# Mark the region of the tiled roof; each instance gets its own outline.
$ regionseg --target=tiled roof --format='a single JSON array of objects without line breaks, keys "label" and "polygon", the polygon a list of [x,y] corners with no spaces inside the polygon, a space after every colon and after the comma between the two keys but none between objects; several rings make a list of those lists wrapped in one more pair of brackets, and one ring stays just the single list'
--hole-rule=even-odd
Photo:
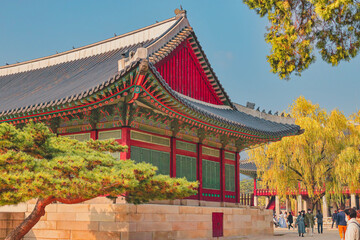
[{"label": "tiled roof", "polygon": [[254,162],[246,161],[240,161],[239,168],[240,166],[240,171],[255,171],[256,173],[257,169],[257,168]]},{"label": "tiled roof", "polygon": [[185,105],[204,115],[243,130],[250,130],[250,131],[269,136],[283,136],[291,134],[292,135],[300,133],[301,128],[297,125],[291,124],[285,124],[271,121],[247,114],[229,106],[220,105],[216,105],[200,101],[181,94],[171,89],[170,87],[156,70],[156,68],[150,64],[150,68],[151,68],[153,72],[161,82],[164,87],[177,99]]},{"label": "tiled roof", "polygon": [[257,177],[257,168],[254,162],[251,162],[247,160],[243,161],[240,161],[239,167],[239,171],[240,173],[254,178]]},{"label": "tiled roof", "polygon": [[152,40],[161,38],[165,32],[174,27],[180,20],[175,17],[153,24],[143,28],[117,36],[98,42],[88,45],[52,55],[40,58],[18,63],[2,66],[0,66],[0,76],[8,75],[21,72],[50,67],[61,63],[74,61],[77,60],[116,50],[144,42],[152,43]]},{"label": "tiled roof", "polygon": [[[184,37],[188,36],[192,31],[185,17],[169,19],[142,29],[142,31],[134,31],[132,35],[126,34],[114,38],[110,41],[105,41],[100,44],[95,44],[80,48],[78,52],[74,50],[62,55],[61,54],[41,59],[37,63],[35,60],[6,67],[0,67],[0,117],[22,112],[27,112],[60,105],[82,99],[97,92],[116,81],[139,63],[135,53],[134,57],[130,58],[126,66],[119,73],[118,60],[124,58],[123,54],[134,51],[141,47],[147,50],[149,59],[170,42],[174,45]],[[152,62],[166,54],[165,51],[156,56],[153,61],[149,61],[149,67],[156,77],[169,93],[182,104],[193,111],[209,118],[214,119],[232,129],[253,133],[264,138],[299,134],[300,130],[299,126],[271,121],[240,111],[230,103],[230,106],[222,106],[210,104],[190,98],[172,90],[155,68]],[[139,43],[139,39],[148,39]],[[157,36],[150,40],[149,36]]]},{"label": "tiled roof", "polygon": [[236,109],[219,107],[216,105],[205,103],[201,103],[198,101],[194,101],[188,97],[182,99],[188,105],[205,115],[207,115],[220,121],[225,122],[238,128],[247,130],[256,131],[261,134],[275,136],[282,136],[299,131],[300,127],[296,125],[293,125],[278,123],[252,116],[243,112],[241,112]]},{"label": "tiled roof", "polygon": [[57,105],[72,101],[81,98],[99,90],[118,70],[118,60],[122,58],[122,54],[128,51],[134,51],[148,42],[142,43],[81,59],[63,63],[39,69],[2,76],[0,76],[0,116],[15,109],[29,109],[35,107],[39,108],[47,104],[52,103]]}]

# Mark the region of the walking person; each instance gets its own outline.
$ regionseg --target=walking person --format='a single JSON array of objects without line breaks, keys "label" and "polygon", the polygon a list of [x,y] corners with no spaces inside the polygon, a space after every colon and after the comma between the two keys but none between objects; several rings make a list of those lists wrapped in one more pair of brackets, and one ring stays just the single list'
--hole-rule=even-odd
[{"label": "walking person", "polygon": [[310,234],[310,227],[311,229],[311,236],[313,235],[314,231],[314,224],[315,224],[314,220],[314,216],[311,211],[311,209],[308,209],[308,211],[305,216],[305,225],[307,229],[308,234]]},{"label": "walking person", "polygon": [[275,213],[273,216],[273,221],[275,228],[279,227],[279,224]]},{"label": "walking person", "polygon": [[323,216],[321,212],[319,210],[316,216],[318,227],[318,231],[319,235],[321,233],[322,235],[323,231]]},{"label": "walking person", "polygon": [[280,210],[279,223],[280,227],[282,228],[286,228],[285,217],[284,219],[284,215]]},{"label": "walking person", "polygon": [[[302,213],[301,213],[299,210],[298,215],[296,218],[296,219],[300,217]],[[295,219],[295,228],[297,228],[298,227]]]},{"label": "walking person", "polygon": [[335,222],[336,228],[338,228],[337,221],[337,215],[338,213],[336,209],[332,215],[332,227],[330,228],[333,228]]},{"label": "walking person", "polygon": [[298,228],[299,237],[304,237],[305,229],[305,225],[304,221],[305,217],[305,213],[303,212],[299,212],[299,214],[296,219],[296,222],[295,223]]},{"label": "walking person", "polygon": [[293,217],[291,212],[289,212],[289,214],[287,218],[288,224],[288,228],[290,231],[291,226],[294,230],[294,227],[292,225],[293,221]]},{"label": "walking person", "polygon": [[344,209],[344,206],[341,206],[339,211],[337,215],[337,222],[339,233],[341,240],[345,240],[345,234],[347,226]]},{"label": "walking person", "polygon": [[360,240],[360,225],[356,220],[357,213],[355,209],[351,208],[344,211],[346,216],[347,222],[347,229],[345,235],[345,240]]}]

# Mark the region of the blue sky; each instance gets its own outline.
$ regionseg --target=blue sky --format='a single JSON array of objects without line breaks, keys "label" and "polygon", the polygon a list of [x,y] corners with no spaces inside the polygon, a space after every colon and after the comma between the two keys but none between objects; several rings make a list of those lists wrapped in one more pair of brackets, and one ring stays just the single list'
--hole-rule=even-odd
[{"label": "blue sky", "polygon": [[347,115],[360,110],[360,80],[360,61],[359,57],[348,63],[344,62],[337,67],[333,67],[323,62],[320,58],[300,77],[293,76],[290,81],[281,80],[275,75],[271,73],[269,65],[266,61],[270,46],[264,42],[265,28],[267,24],[266,19],[262,19],[243,4],[241,0],[207,1],[202,0],[176,1],[145,1],[141,0],[133,1],[106,1],[76,0],[52,1],[48,0],[20,1],[2,1],[0,11],[0,65],[10,64],[45,56],[71,49],[73,46],[78,47],[112,37],[114,33],[121,34],[174,16],[173,10],[181,4],[188,13],[188,18],[214,70],[232,101],[245,105],[247,101],[256,102],[256,107],[274,112],[286,109],[298,96],[302,95],[328,110],[337,108]]}]

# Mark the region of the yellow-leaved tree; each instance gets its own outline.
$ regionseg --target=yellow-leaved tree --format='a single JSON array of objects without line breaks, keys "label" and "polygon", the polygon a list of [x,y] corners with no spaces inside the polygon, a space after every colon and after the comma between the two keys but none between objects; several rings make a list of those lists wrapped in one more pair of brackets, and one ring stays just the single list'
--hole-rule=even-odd
[{"label": "yellow-leaved tree", "polygon": [[338,156],[335,162],[334,173],[337,179],[336,184],[332,187],[339,192],[345,186],[349,188],[350,193],[354,193],[360,189],[360,110],[358,112],[352,115],[349,120],[349,127],[346,133],[348,136],[348,140],[345,148]]},{"label": "yellow-leaved tree", "polygon": [[[315,104],[301,96],[290,106],[290,113],[295,120],[295,123],[305,130],[303,134],[293,137],[285,137],[281,141],[257,147],[248,151],[249,156],[255,163],[258,169],[258,175],[261,179],[262,185],[266,186],[277,191],[278,195],[285,197],[289,191],[295,191],[299,190],[299,185],[308,192],[310,206],[314,207],[320,200],[324,194],[331,194],[336,197],[340,197],[344,186],[353,186],[352,190],[359,187],[360,167],[357,171],[352,171],[355,166],[359,166],[360,160],[359,148],[360,144],[359,132],[359,127],[353,123],[360,121],[360,114],[353,116],[351,120],[346,118],[342,112],[335,110],[328,113],[317,104]],[[346,176],[351,174],[351,178]],[[352,165],[347,164],[351,162]]]}]

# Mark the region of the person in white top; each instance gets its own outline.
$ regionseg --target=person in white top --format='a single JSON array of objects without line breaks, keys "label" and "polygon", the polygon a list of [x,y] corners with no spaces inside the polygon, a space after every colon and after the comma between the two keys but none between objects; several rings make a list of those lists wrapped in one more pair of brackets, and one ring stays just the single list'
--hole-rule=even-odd
[{"label": "person in white top", "polygon": [[345,235],[345,240],[360,240],[360,225],[357,221],[356,218],[357,214],[355,210],[351,208],[352,209],[346,209],[345,211],[347,222],[347,227]]}]

